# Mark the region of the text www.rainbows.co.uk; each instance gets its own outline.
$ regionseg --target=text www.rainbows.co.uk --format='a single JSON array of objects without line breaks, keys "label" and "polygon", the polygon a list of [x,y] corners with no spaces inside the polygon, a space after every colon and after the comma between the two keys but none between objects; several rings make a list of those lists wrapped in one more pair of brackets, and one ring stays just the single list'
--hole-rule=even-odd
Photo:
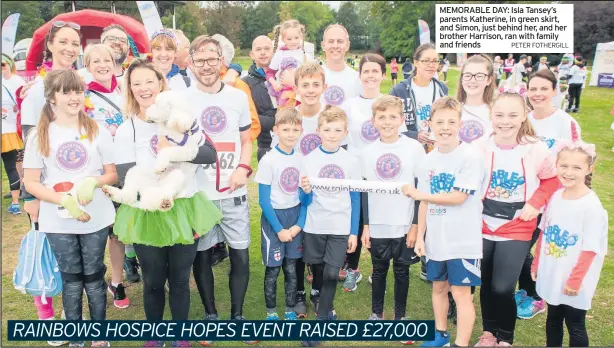
[{"label": "text www.rainbows.co.uk", "polygon": [[398,195],[402,194],[401,190],[400,188],[388,189],[383,189],[363,188],[353,187],[350,185],[312,185],[312,190],[320,190],[330,192],[355,192],[366,193],[387,194]]}]

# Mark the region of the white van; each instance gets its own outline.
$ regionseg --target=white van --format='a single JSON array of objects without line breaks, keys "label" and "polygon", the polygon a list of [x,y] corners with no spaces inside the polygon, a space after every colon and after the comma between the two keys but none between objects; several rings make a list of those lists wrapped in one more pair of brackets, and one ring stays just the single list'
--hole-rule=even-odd
[{"label": "white van", "polygon": [[32,38],[27,38],[29,39],[24,39],[20,41],[14,46],[13,51],[13,59],[15,62],[17,71],[22,71],[26,70],[26,59],[29,48],[32,42]]}]

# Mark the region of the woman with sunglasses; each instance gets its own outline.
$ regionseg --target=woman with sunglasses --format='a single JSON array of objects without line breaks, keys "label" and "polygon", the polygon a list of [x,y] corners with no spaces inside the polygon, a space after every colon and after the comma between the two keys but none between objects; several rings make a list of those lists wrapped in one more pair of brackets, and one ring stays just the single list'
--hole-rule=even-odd
[{"label": "woman with sunglasses", "polygon": [[[167,212],[158,211],[152,212],[132,207],[124,204],[118,210],[114,228],[114,232],[120,241],[127,244],[133,244],[142,269],[144,285],[143,300],[146,319],[152,321],[162,320],[165,306],[165,285],[168,280],[171,315],[173,320],[187,320],[190,306],[190,292],[189,283],[191,267],[197,252],[198,236],[205,234],[221,219],[221,214],[203,193],[198,191],[195,177],[187,179],[178,196],[174,199],[172,208]],[[156,125],[145,121],[146,109],[154,103],[159,93],[167,90],[166,79],[152,64],[143,59],[134,59],[126,72],[126,102],[125,109],[126,120],[117,130],[114,142],[120,186],[124,182],[126,171],[135,165],[154,167],[158,150],[172,145],[164,138],[158,138]],[[195,175],[198,164],[211,164],[216,162],[217,154],[211,142],[206,141],[193,161]],[[151,341],[146,343],[144,347],[163,347],[163,342]],[[189,342],[173,342],[172,346],[189,346]]]},{"label": "woman with sunglasses", "polygon": [[23,143],[17,132],[17,110],[16,93],[17,89],[25,84],[24,80],[16,74],[16,69],[14,61],[7,54],[2,54],[2,159],[7,176],[9,180],[10,194],[9,198],[12,198],[12,204],[8,207],[7,211],[15,215],[21,214],[21,210],[19,202],[20,182],[20,176],[21,168],[18,168],[20,162],[19,157],[23,157],[22,151],[23,147]]},{"label": "woman with sunglasses", "polygon": [[[124,97],[120,91],[118,82],[115,73],[117,64],[114,53],[108,45],[102,44],[96,44],[87,46],[85,53],[85,62],[86,68],[91,77],[92,81],[87,84],[85,95],[85,109],[87,114],[98,123],[100,129],[108,131],[113,138],[118,128],[124,121],[121,108],[124,104]],[[112,273],[111,281],[107,289],[113,296],[113,303],[116,308],[125,309],[130,305],[130,301],[125,292],[125,288],[122,283],[123,275],[125,246],[117,238],[113,232],[113,227],[109,228],[109,251]]]},{"label": "woman with sunglasses", "polygon": [[175,36],[171,31],[164,29],[155,32],[150,42],[153,67],[165,76],[168,88],[172,90],[182,90],[186,89],[190,86],[191,82],[189,77],[180,74],[180,68],[176,65],[174,63],[177,53],[178,42]]}]

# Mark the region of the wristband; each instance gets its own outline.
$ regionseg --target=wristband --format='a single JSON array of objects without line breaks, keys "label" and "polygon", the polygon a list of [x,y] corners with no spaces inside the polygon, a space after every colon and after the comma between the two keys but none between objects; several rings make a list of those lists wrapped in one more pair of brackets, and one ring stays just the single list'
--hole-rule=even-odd
[{"label": "wristband", "polygon": [[251,176],[253,172],[252,168],[248,165],[244,164],[239,164],[237,167],[237,169],[240,168],[246,169],[248,172],[246,176],[246,177],[250,177]]}]

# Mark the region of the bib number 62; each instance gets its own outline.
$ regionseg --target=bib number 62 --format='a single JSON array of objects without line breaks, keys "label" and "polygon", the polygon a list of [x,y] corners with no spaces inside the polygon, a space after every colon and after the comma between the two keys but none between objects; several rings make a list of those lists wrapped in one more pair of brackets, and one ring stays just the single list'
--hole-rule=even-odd
[{"label": "bib number 62", "polygon": [[[219,157],[220,170],[233,169],[235,169],[234,162],[235,157],[233,153],[221,153]],[[217,169],[216,167],[216,163],[212,163],[214,164],[207,164],[202,167],[205,169]]]}]

